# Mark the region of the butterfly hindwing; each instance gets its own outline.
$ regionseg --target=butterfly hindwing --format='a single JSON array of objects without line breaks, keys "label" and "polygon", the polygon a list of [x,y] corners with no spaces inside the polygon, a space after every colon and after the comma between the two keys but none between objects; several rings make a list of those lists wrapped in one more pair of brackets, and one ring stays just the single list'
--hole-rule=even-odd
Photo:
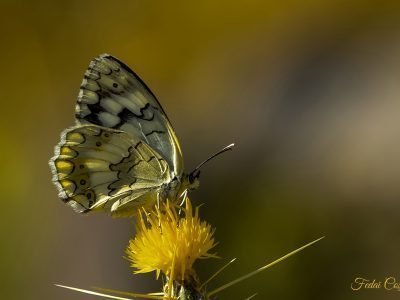
[{"label": "butterfly hindwing", "polygon": [[[51,159],[50,164],[53,174],[53,180],[59,188],[61,198],[79,212],[85,212],[93,210],[108,210],[117,215],[122,211],[124,215],[133,214],[138,210],[133,208],[154,203],[155,196],[160,192],[161,186],[171,180],[168,163],[145,142],[125,132],[108,128],[91,125],[79,125],[65,131],[62,135],[61,141],[56,148],[56,155]],[[125,207],[130,207],[129,212]]]},{"label": "butterfly hindwing", "polygon": [[76,116],[78,124],[94,124],[99,126],[121,130],[143,141],[158,152],[167,162],[173,175],[181,176],[183,168],[183,161],[180,147],[171,125],[166,115],[158,101],[151,91],[135,73],[123,63],[111,55],[104,54],[94,59],[90,64],[86,72],[81,87],[76,108]]}]

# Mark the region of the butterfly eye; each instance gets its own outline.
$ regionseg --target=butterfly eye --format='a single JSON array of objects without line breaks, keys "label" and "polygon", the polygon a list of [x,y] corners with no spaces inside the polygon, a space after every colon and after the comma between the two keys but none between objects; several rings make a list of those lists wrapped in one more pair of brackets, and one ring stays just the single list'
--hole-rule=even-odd
[{"label": "butterfly eye", "polygon": [[198,170],[196,170],[196,171],[189,174],[189,183],[192,184],[197,180],[195,179],[198,179],[200,175],[200,171]]}]

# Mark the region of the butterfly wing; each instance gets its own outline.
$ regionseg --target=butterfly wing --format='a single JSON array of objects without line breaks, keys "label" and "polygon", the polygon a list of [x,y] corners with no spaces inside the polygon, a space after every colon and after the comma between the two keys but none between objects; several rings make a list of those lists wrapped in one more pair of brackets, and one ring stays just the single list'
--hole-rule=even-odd
[{"label": "butterfly wing", "polygon": [[167,162],[174,176],[182,176],[183,162],[181,149],[173,129],[164,111],[155,96],[139,77],[126,65],[111,55],[104,54],[94,59],[90,64],[85,74],[81,87],[76,108],[76,114],[77,122],[81,124],[92,124],[124,131],[140,139],[159,152]]},{"label": "butterfly wing", "polygon": [[58,187],[60,198],[80,213],[99,210],[109,210],[115,215],[131,215],[136,213],[139,207],[154,204],[164,184],[171,181],[168,162],[143,141],[125,132],[93,125],[78,125],[63,132],[61,141],[56,148],[56,155],[49,161],[53,172],[53,180]]}]

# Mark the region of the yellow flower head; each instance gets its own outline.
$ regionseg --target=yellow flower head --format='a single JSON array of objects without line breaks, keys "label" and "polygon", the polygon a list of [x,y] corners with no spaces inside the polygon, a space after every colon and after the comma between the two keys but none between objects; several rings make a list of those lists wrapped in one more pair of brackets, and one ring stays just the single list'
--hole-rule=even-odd
[{"label": "yellow flower head", "polygon": [[185,208],[179,208],[170,204],[169,200],[159,208],[155,207],[150,213],[141,214],[136,226],[137,230],[135,238],[129,242],[129,245],[126,251],[131,262],[131,266],[137,269],[134,273],[144,273],[153,271],[157,271],[157,278],[162,271],[171,280],[176,280],[182,282],[186,279],[190,279],[195,273],[192,267],[195,261],[202,258],[217,257],[208,251],[215,246],[213,235],[214,231],[210,225],[199,219],[198,208],[196,208],[194,213],[189,199],[187,199]]}]

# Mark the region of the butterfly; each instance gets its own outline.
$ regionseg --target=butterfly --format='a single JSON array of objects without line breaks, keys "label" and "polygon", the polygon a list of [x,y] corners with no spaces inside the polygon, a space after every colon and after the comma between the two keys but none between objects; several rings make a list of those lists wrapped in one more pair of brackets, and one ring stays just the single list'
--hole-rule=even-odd
[{"label": "butterfly", "polygon": [[59,190],[59,198],[79,213],[95,211],[109,211],[114,216],[131,216],[136,214],[141,207],[151,206],[167,199],[175,202],[184,199],[188,191],[195,189],[199,186],[200,167],[212,158],[232,148],[233,144],[226,147],[203,162],[189,174],[183,173],[183,159],[180,145],[170,122],[159,101],[142,80],[125,64],[111,55],[105,54],[93,59],[85,73],[78,97],[75,111],[76,125],[61,132],[61,142],[55,147],[55,155],[51,158],[49,163],[53,176],[52,180]]}]

